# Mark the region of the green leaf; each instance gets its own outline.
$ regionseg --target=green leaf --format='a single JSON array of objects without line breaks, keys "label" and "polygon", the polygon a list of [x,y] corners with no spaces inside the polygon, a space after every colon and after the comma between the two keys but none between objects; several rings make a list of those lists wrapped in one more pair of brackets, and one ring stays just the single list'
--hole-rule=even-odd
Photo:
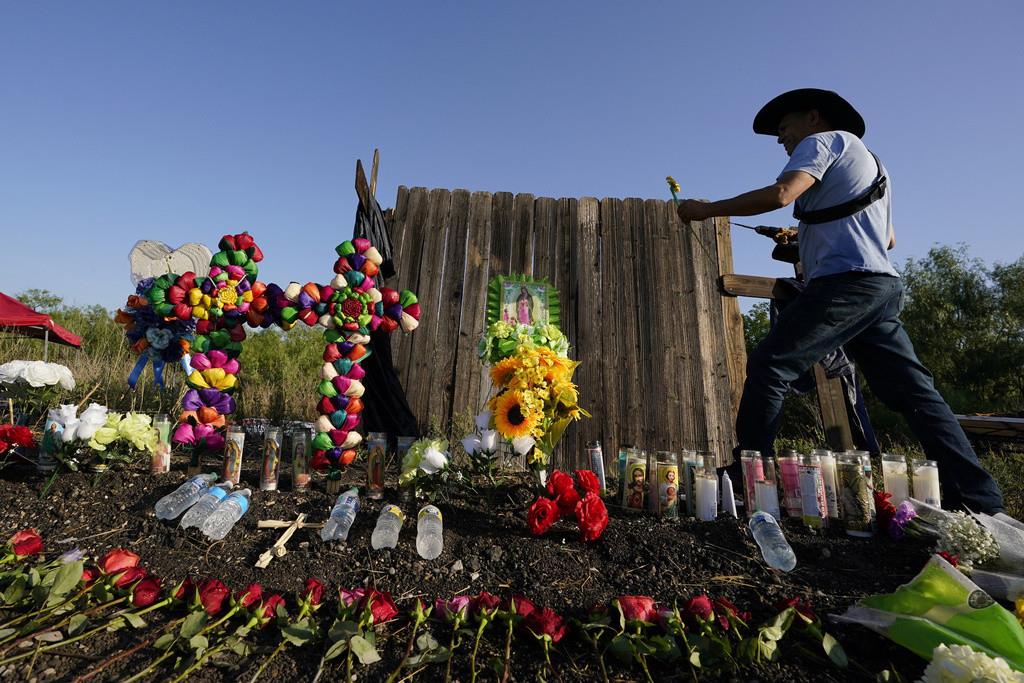
[{"label": "green leaf", "polygon": [[196,651],[196,657],[200,656],[207,649],[209,644],[207,639],[205,636],[196,634],[189,639],[189,646]]},{"label": "green leaf", "polygon": [[345,640],[340,640],[333,642],[324,655],[324,661],[329,661],[341,655],[348,648],[348,642],[346,638]]},{"label": "green leaf", "polygon": [[364,637],[357,635],[352,637],[349,641],[352,651],[362,664],[366,665],[380,661],[380,657],[374,646]]},{"label": "green leaf", "polygon": [[207,624],[208,617],[206,611],[197,611],[189,615],[182,624],[180,631],[181,638],[189,639],[198,634]]},{"label": "green leaf", "polygon": [[3,639],[12,634],[16,632],[16,629],[10,628],[6,628],[4,629],[0,629],[0,639]]},{"label": "green leaf", "polygon": [[146,622],[140,617],[133,613],[129,612],[122,615],[123,617],[133,628],[138,629],[144,628],[146,626]]},{"label": "green leaf", "polygon": [[166,633],[154,642],[153,647],[159,650],[166,650],[175,642],[176,636],[172,633]]},{"label": "green leaf", "polygon": [[3,593],[3,600],[5,604],[10,605],[20,602],[24,595],[28,586],[28,578],[24,575],[19,575]]},{"label": "green leaf", "polygon": [[328,634],[329,639],[333,641],[346,640],[360,632],[356,623],[351,621],[335,621],[332,625]]},{"label": "green leaf", "polygon": [[840,668],[846,668],[849,662],[846,653],[839,643],[831,634],[825,633],[823,637],[822,644],[824,650],[831,660]]},{"label": "green leaf", "polygon": [[410,656],[408,663],[408,667],[414,667],[426,663],[439,663],[447,661],[452,655],[447,647],[442,646],[435,649],[428,650],[415,655]]},{"label": "green leaf", "polygon": [[281,629],[282,636],[287,641],[299,647],[301,647],[313,640],[315,634],[313,630],[307,626],[296,623],[285,627]]},{"label": "green leaf", "polygon": [[612,640],[609,646],[610,653],[619,661],[623,663],[628,663],[633,660],[634,652],[634,645],[630,638],[623,634],[617,634]]},{"label": "green leaf", "polygon": [[425,632],[416,639],[416,645],[419,650],[423,651],[427,651],[435,649],[439,646],[438,642],[429,632]]},{"label": "green leaf", "polygon": [[251,648],[243,639],[232,636],[229,636],[225,641],[228,647],[234,652],[240,656],[244,657],[247,656],[251,653]]}]

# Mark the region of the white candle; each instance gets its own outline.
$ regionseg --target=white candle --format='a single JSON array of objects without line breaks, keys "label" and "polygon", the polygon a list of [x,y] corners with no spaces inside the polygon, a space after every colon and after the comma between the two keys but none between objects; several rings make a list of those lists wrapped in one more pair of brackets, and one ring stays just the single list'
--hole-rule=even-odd
[{"label": "white candle", "polygon": [[936,507],[941,507],[941,498],[937,462],[929,460],[919,464],[914,471],[913,488],[913,497]]},{"label": "white candle", "polygon": [[781,519],[781,512],[779,507],[778,494],[775,483],[776,482],[760,480],[755,482],[755,491],[756,509],[768,513],[777,519]]},{"label": "white candle", "polygon": [[909,486],[907,465],[904,457],[900,456],[884,454],[882,460],[883,487],[885,491],[891,494],[890,501],[894,506],[898,505],[909,497]]},{"label": "white candle", "polygon": [[723,472],[721,480],[721,507],[723,511],[736,519],[737,515],[735,500],[731,479],[727,472]]},{"label": "white candle", "polygon": [[718,481],[716,477],[712,476],[698,476],[696,479],[696,496],[697,512],[698,518],[702,521],[711,521],[715,519],[717,515],[718,491]]}]

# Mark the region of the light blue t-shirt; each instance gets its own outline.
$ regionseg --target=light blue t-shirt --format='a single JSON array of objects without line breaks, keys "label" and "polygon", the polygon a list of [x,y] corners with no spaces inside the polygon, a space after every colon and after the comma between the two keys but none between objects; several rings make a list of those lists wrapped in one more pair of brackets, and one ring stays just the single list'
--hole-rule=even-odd
[{"label": "light blue t-shirt", "polygon": [[[891,207],[892,183],[889,178],[884,196],[854,215],[834,221],[817,224],[800,223],[798,229],[799,254],[807,282],[816,277],[851,271],[880,273],[899,276],[889,260],[887,251],[892,225]],[[797,145],[779,177],[791,171],[804,171],[819,181],[797,198],[797,206],[805,212],[833,207],[856,198],[867,191],[877,176],[878,168],[874,158],[857,136],[843,130],[811,134]],[[882,172],[889,177],[883,166]]]}]

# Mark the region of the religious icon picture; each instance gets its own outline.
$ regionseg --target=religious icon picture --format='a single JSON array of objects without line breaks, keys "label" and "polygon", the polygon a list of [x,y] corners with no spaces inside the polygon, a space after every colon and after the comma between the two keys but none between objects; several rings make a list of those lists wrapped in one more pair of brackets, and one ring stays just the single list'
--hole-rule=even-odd
[{"label": "religious icon picture", "polygon": [[489,325],[497,322],[534,327],[559,324],[558,314],[559,308],[557,290],[549,283],[543,280],[537,280],[521,275],[508,277],[500,276],[492,280],[489,286],[487,320]]}]

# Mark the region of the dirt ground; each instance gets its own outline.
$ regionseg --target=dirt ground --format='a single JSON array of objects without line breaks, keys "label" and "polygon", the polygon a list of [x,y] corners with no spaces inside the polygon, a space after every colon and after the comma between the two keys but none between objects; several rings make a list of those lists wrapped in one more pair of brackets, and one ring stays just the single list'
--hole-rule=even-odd
[{"label": "dirt ground", "polygon": [[[397,495],[390,488],[384,501],[365,501],[346,544],[323,544],[314,530],[300,530],[289,543],[289,553],[262,570],[253,566],[258,556],[274,542],[280,531],[256,529],[261,519],[290,519],[304,511],[312,522],[324,520],[333,501],[319,480],[309,492],[292,492],[285,474],[282,492],[262,493],[253,485],[252,508],[224,541],[211,544],[194,530],[184,532],[154,517],[153,503],[184,481],[183,461],[170,474],[153,476],[140,466],[108,474],[94,487],[91,474],[61,475],[46,500],[38,497],[44,481],[27,466],[9,466],[0,473],[0,531],[7,535],[30,525],[42,533],[49,556],[77,547],[96,556],[120,545],[135,551],[150,570],[170,583],[191,576],[220,578],[235,590],[257,580],[267,592],[282,592],[291,603],[307,577],[321,578],[333,597],[338,589],[369,585],[390,593],[403,610],[415,599],[486,591],[505,596],[516,593],[568,615],[582,615],[592,606],[625,594],[646,594],[665,604],[704,592],[724,596],[752,614],[755,625],[772,616],[779,600],[800,595],[821,615],[840,611],[863,596],[891,590],[915,576],[929,555],[926,547],[911,539],[897,544],[884,539],[850,539],[838,531],[814,532],[788,520],[783,525],[799,561],[795,571],[785,575],[768,569],[743,523],[727,517],[704,523],[692,519],[660,520],[609,507],[610,524],[599,542],[580,543],[575,527],[562,521],[540,539],[528,535],[524,509],[534,499],[526,478],[491,498],[460,498],[438,503],[444,515],[444,552],[434,561],[423,561],[415,552],[415,526],[407,520],[396,550],[371,551],[369,540],[380,506]],[[749,669],[722,680],[779,681],[862,680],[892,666],[910,681],[919,677],[925,662],[865,629],[826,624],[861,669],[840,670],[823,660],[786,651],[780,663]],[[98,661],[143,640],[144,633],[124,630],[70,646],[61,656],[39,656],[31,676],[39,681],[68,680]],[[266,681],[309,681],[316,669],[323,645],[286,649],[260,678]],[[382,626],[378,643],[383,662],[357,669],[359,680],[382,681],[396,666],[409,635],[404,620]],[[569,636],[552,657],[562,680],[599,681],[596,661],[584,644]],[[194,680],[248,680],[265,655],[261,653],[243,660],[232,656],[204,668]],[[538,647],[520,638],[514,658],[513,680],[535,680],[544,662]],[[145,667],[155,654],[148,648],[108,669],[99,680],[120,680]],[[480,662],[497,655],[503,643],[496,627],[487,638]],[[458,680],[469,681],[468,652],[465,647],[457,653],[454,668]],[[612,680],[640,680],[641,671],[609,664]],[[652,665],[654,680],[684,680],[682,674]],[[326,631],[337,603],[332,597],[318,614]],[[435,665],[418,675],[417,680],[441,680],[444,666]],[[267,652],[277,640],[275,628],[255,638]],[[1,680],[25,680],[23,668],[0,670]],[[335,659],[321,680],[339,680],[344,673]],[[255,462],[246,462],[245,481],[259,480]],[[434,623],[433,634],[447,644],[448,628]],[[352,471],[346,476],[360,484],[364,479],[362,472]]]}]

